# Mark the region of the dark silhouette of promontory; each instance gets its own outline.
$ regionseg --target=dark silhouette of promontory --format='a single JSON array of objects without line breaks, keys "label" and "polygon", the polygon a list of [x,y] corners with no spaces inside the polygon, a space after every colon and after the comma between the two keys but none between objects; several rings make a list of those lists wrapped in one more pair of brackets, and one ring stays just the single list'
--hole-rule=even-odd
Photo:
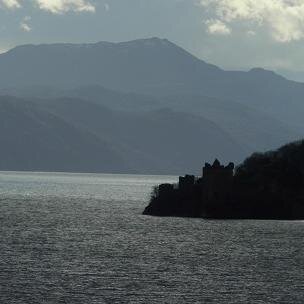
[{"label": "dark silhouette of promontory", "polygon": [[143,214],[159,216],[180,216],[222,219],[284,219],[289,220],[304,219],[304,140],[286,145],[275,151],[263,153],[255,153],[235,169],[233,162],[224,167],[217,159],[212,165],[207,163],[203,169],[202,178],[189,175],[179,178],[179,184],[163,184],[154,188],[150,202]]}]

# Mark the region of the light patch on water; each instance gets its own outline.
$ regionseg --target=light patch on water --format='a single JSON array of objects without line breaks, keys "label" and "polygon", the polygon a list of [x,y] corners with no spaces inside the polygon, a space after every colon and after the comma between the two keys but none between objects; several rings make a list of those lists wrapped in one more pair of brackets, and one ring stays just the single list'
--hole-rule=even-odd
[{"label": "light patch on water", "polygon": [[2,196],[0,203],[0,303],[112,303],[251,303],[303,303],[304,287],[303,222],[271,221],[210,221],[199,219],[167,218],[150,217],[141,215],[153,184],[176,181],[176,177],[159,177],[99,175],[0,173],[0,189]]}]

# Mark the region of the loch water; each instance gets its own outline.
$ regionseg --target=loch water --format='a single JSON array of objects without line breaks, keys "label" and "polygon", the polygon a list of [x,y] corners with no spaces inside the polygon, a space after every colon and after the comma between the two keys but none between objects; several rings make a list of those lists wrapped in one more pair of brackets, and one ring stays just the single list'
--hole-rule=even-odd
[{"label": "loch water", "polygon": [[304,303],[304,221],[216,221],[199,219],[150,217],[141,215],[153,186],[163,182],[174,182],[177,178],[166,176],[143,176],[121,175],[0,172],[0,304],[21,303],[39,304],[48,303],[148,303],[294,303]]}]

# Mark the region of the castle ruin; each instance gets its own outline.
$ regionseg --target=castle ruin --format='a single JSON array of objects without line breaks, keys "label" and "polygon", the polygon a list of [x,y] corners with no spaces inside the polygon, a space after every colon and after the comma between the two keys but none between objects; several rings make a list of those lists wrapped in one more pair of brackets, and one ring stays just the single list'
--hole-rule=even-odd
[{"label": "castle ruin", "polygon": [[[177,185],[165,184],[160,185],[157,190],[157,195],[151,200],[162,205],[161,209],[164,210],[167,208],[168,212],[175,208],[177,214],[182,213],[194,215],[202,215],[206,206],[228,198],[232,190],[234,171],[234,164],[230,163],[226,166],[223,165],[216,159],[213,164],[206,163],[202,170],[202,176],[198,177],[191,175],[180,176],[179,181]],[[148,214],[149,205],[146,213]]]}]

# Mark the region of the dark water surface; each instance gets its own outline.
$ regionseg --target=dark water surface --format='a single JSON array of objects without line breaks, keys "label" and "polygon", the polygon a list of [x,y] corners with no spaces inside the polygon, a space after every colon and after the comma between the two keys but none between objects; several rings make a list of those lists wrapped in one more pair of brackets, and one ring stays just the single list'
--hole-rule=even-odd
[{"label": "dark water surface", "polygon": [[152,186],[161,182],[174,181],[175,177],[71,174],[0,173],[0,303],[198,303],[304,303],[304,222],[264,221],[208,221],[199,219],[157,218],[142,216],[141,212],[145,206]]}]

